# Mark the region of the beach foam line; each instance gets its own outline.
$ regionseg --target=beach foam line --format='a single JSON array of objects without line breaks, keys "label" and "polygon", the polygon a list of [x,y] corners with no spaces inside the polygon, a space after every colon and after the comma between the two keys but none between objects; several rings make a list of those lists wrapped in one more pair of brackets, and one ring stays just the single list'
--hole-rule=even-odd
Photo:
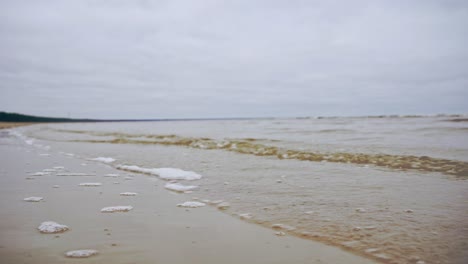
[{"label": "beach foam line", "polygon": [[157,176],[162,179],[167,180],[198,180],[202,178],[202,176],[192,171],[186,171],[181,169],[175,168],[145,168],[133,165],[118,165],[117,168],[118,169],[126,171],[136,172],[153,175]]},{"label": "beach foam line", "polygon": [[60,233],[69,230],[69,227],[65,225],[59,224],[55,222],[51,221],[47,221],[42,223],[41,224],[37,229],[42,233]]},{"label": "beach foam line", "polygon": [[43,200],[43,197],[33,197],[35,196],[31,197],[25,198],[22,200],[29,202],[38,202]]},{"label": "beach foam line", "polygon": [[99,254],[97,250],[89,249],[82,249],[80,250],[75,250],[66,252],[65,255],[66,257],[75,258],[87,258],[91,256]]},{"label": "beach foam line", "polygon": [[133,209],[133,207],[131,206],[109,206],[111,207],[106,207],[101,209],[101,212],[104,213],[122,212],[127,212]]},{"label": "beach foam line", "polygon": [[99,157],[95,158],[89,160],[96,161],[106,163],[111,163],[115,161],[116,161],[116,159],[109,157]]},{"label": "beach foam line", "polygon": [[177,183],[167,183],[164,187],[169,190],[175,191],[178,192],[184,192],[193,190],[199,187],[197,186],[184,185]]}]

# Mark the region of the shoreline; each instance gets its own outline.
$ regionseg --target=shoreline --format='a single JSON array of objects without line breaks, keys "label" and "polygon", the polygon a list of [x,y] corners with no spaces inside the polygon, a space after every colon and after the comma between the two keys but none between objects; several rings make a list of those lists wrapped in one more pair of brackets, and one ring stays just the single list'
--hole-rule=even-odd
[{"label": "shoreline", "polygon": [[[1,207],[5,217],[0,224],[0,257],[11,263],[70,263],[75,260],[64,257],[65,251],[89,248],[99,250],[99,255],[81,260],[85,263],[126,263],[130,262],[143,263],[209,263],[376,263],[370,260],[334,247],[288,235],[276,236],[276,231],[243,221],[208,206],[197,208],[182,208],[175,205],[191,200],[191,195],[174,193],[163,188],[166,181],[140,174],[123,172],[107,165],[57,153],[54,149],[48,151],[23,144],[13,137],[2,137],[0,141],[0,157],[2,161],[1,178]],[[58,234],[42,234],[36,229],[42,221],[55,221],[69,226],[71,230]],[[67,173],[86,173],[93,176],[60,176],[56,173],[40,176],[29,175],[63,165]],[[130,212],[102,214],[101,208],[119,205],[130,205],[134,207]],[[22,199],[31,196],[45,197],[43,202],[26,202]],[[84,182],[100,182],[103,186],[93,187],[77,186]],[[135,192],[139,194],[133,197],[119,196],[123,192]],[[117,174],[117,177],[103,177],[110,174]]]},{"label": "shoreline", "polygon": [[38,123],[28,122],[0,122],[0,130],[3,129],[7,129],[14,128],[22,126],[26,126],[35,124],[39,124]]}]

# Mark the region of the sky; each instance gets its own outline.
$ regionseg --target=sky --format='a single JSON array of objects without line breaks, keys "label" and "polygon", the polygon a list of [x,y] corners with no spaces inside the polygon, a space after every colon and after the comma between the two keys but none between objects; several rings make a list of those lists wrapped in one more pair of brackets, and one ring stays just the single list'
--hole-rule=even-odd
[{"label": "sky", "polygon": [[84,118],[184,118],[251,117],[343,116],[394,114],[468,113],[468,1],[437,0],[341,0],[286,0],[190,1],[66,0],[1,0],[0,5],[0,111],[14,112],[46,116]]}]

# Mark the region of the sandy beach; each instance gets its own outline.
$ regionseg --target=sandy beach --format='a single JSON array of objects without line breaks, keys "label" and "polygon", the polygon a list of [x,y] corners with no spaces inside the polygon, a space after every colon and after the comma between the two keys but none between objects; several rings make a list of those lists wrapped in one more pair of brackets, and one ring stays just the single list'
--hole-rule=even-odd
[{"label": "sandy beach", "polygon": [[[140,174],[119,171],[103,163],[85,160],[53,151],[45,151],[26,144],[15,138],[3,135],[0,139],[0,186],[2,219],[0,223],[0,257],[3,263],[208,263],[374,263],[369,260],[330,246],[288,235],[278,236],[275,230],[251,224],[221,212],[214,207],[184,208],[176,205],[194,199],[190,194],[181,194],[169,191],[164,188],[165,181]],[[42,234],[37,228],[43,221],[54,221],[69,227],[68,231],[55,234]],[[65,252],[80,249],[91,249],[99,251],[97,255],[78,260],[65,257]],[[101,209],[109,206],[133,206],[132,210],[126,212],[102,213]],[[27,202],[22,199],[33,196],[44,198],[38,202]],[[80,186],[81,183],[102,183],[101,187]],[[121,196],[122,192],[135,192],[137,196]]]},{"label": "sandy beach", "polygon": [[10,122],[0,122],[0,129],[5,129],[12,128],[16,127],[30,125],[35,123],[26,123]]}]

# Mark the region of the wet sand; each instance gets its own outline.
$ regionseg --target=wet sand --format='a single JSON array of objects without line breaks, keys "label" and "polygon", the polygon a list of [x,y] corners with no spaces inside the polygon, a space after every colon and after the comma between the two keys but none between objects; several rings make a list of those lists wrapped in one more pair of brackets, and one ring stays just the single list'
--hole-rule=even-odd
[{"label": "wet sand", "polygon": [[15,127],[24,126],[33,124],[35,123],[25,123],[9,122],[0,122],[0,129],[14,128]]},{"label": "wet sand", "polygon": [[[192,199],[192,195],[175,193],[164,189],[165,181],[143,175],[118,171],[105,164],[85,160],[60,154],[52,150],[47,152],[21,143],[16,138],[0,138],[0,207],[2,214],[0,225],[0,259],[6,263],[106,263],[375,263],[374,262],[333,247],[291,236],[275,236],[277,231],[244,222],[208,206],[190,209],[175,206]],[[68,226],[70,230],[57,234],[42,234],[36,229],[43,221],[54,221]],[[65,252],[78,249],[94,249],[99,251],[98,255],[85,259],[77,260],[64,257]],[[60,173],[84,173],[95,176],[57,176],[58,172],[52,172],[48,175],[38,176],[29,175],[59,166],[64,168]],[[106,206],[131,205],[134,209],[128,212],[102,213],[99,211]],[[32,196],[45,197],[42,202],[27,202],[22,199]],[[103,184],[96,187],[85,187],[78,184],[95,182]],[[119,196],[123,192],[137,192],[138,196]],[[118,177],[104,177],[108,174],[118,174]]]}]

